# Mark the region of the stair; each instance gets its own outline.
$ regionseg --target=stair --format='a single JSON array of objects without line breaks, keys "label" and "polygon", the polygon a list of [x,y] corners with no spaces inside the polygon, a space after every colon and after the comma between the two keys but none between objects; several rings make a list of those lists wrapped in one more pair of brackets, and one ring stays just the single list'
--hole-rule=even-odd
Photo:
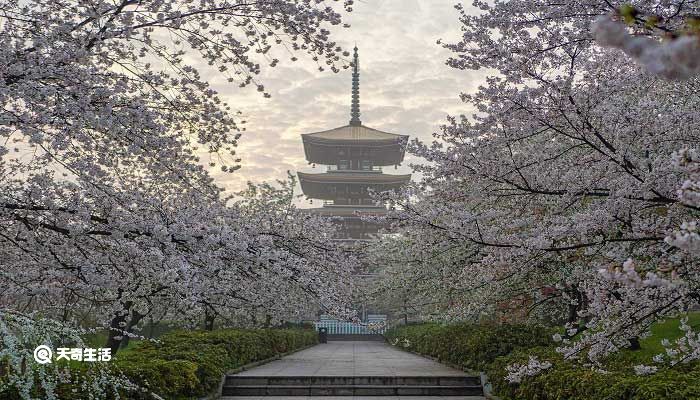
[{"label": "stair", "polygon": [[237,376],[233,375],[226,377],[222,392],[222,396],[482,396],[483,392],[479,377],[469,376],[421,376],[417,377],[391,376],[356,376],[352,377],[334,376],[321,377],[317,376],[300,377],[260,376]]},{"label": "stair", "polygon": [[385,340],[384,336],[377,334],[330,334],[326,337],[328,341],[377,341],[384,342]]}]

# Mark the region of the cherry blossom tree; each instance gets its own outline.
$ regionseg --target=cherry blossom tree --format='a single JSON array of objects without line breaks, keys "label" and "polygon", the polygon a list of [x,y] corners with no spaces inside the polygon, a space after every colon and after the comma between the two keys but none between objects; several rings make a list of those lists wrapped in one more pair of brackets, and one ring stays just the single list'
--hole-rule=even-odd
[{"label": "cherry blossom tree", "polygon": [[227,198],[206,171],[213,166],[234,173],[239,160],[235,150],[244,127],[234,111],[222,100],[197,67],[213,70],[236,86],[255,86],[264,96],[268,95],[257,77],[264,66],[273,67],[281,62],[272,55],[287,53],[291,62],[303,53],[333,72],[345,66],[344,53],[329,37],[329,26],[341,24],[341,12],[352,10],[352,0],[336,3],[302,0],[240,1],[150,1],[130,0],[54,1],[34,0],[18,2],[0,0],[0,213],[0,321],[9,327],[10,315],[20,315],[27,332],[42,318],[50,318],[55,332],[44,337],[63,337],[61,329],[104,327],[110,331],[107,346],[116,352],[145,319],[153,316],[192,325],[264,325],[310,313],[319,308],[332,313],[345,311],[346,271],[354,270],[355,258],[327,241],[333,234],[332,224],[293,208],[292,184],[252,186],[246,193]]},{"label": "cherry blossom tree", "polygon": [[620,49],[646,67],[649,72],[673,79],[682,79],[698,74],[700,70],[700,22],[691,5],[680,3],[675,6],[678,13],[673,14],[669,21],[661,15],[653,14],[646,15],[631,4],[625,4],[617,9],[609,16],[600,17],[594,22],[593,29],[599,44]]},{"label": "cherry blossom tree", "polygon": [[[467,318],[463,308],[478,304],[469,302],[470,294],[478,290],[464,285],[470,278],[463,275],[466,271],[463,263],[469,263],[478,247],[462,243],[453,242],[429,227],[425,229],[419,225],[410,223],[400,224],[397,220],[394,228],[401,234],[384,236],[381,241],[369,246],[366,259],[370,260],[376,267],[379,275],[366,290],[379,309],[385,310],[405,323],[410,320],[421,319],[461,320]],[[473,310],[472,316],[478,316],[481,311]],[[419,207],[428,203],[416,203],[412,207]]]},{"label": "cherry blossom tree", "polygon": [[[441,317],[476,318],[484,312],[491,313],[515,301],[530,314],[547,311],[553,321],[566,323],[569,329],[560,350],[565,356],[596,362],[620,348],[636,346],[653,322],[683,312],[700,300],[698,255],[678,247],[678,239],[688,248],[694,239],[697,206],[678,194],[679,186],[693,192],[694,186],[672,162],[686,149],[698,147],[698,78],[688,75],[683,82],[667,80],[630,61],[623,52],[599,46],[591,27],[594,22],[619,10],[622,2],[565,1],[558,3],[513,0],[493,4],[476,0],[477,16],[458,6],[463,34],[461,41],[444,46],[454,52],[447,64],[458,69],[487,69],[493,73],[475,93],[464,93],[461,98],[474,114],[450,117],[432,145],[414,141],[410,150],[427,161],[415,167],[424,177],[414,191],[390,198],[399,210],[390,217],[408,239],[409,247],[395,254],[399,260],[411,260],[432,273],[433,293],[440,293],[439,278],[447,269],[456,281],[447,288],[459,288],[461,300],[449,302]],[[634,6],[639,12],[661,16],[667,26],[678,26],[695,12],[695,5],[680,1],[662,2],[636,1]],[[443,257],[440,264],[453,265],[437,267],[429,257]],[[532,372],[536,367],[515,369]]]}]

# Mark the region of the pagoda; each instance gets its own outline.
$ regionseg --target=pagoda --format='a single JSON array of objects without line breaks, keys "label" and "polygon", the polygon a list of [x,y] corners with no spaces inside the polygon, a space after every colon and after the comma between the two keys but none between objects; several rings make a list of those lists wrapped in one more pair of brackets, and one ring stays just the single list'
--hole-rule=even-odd
[{"label": "pagoda", "polygon": [[327,166],[324,173],[297,173],[303,193],[310,199],[318,199],[323,201],[323,207],[311,209],[313,213],[337,218],[341,225],[337,239],[348,240],[366,240],[374,238],[381,227],[380,224],[363,220],[362,215],[381,215],[388,212],[385,205],[372,199],[370,191],[379,192],[399,189],[410,181],[411,175],[393,175],[383,173],[382,167],[400,165],[403,160],[408,136],[384,132],[363,125],[360,119],[359,66],[358,50],[355,46],[352,80],[351,118],[348,125],[315,133],[301,134],[306,158],[310,164]]}]

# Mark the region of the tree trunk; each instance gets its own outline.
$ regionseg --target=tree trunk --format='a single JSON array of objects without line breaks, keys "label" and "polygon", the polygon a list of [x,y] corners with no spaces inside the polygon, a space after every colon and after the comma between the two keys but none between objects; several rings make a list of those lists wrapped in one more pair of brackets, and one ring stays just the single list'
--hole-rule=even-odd
[{"label": "tree trunk", "polygon": [[[134,310],[131,314],[131,317],[125,330],[129,333],[133,333],[135,327],[146,315],[141,314]],[[130,338],[128,335],[124,335],[123,340],[122,338],[121,348],[125,348],[129,345]]]},{"label": "tree trunk", "polygon": [[567,323],[571,324],[578,323],[580,318],[578,314],[579,310],[581,310],[583,305],[582,303],[583,301],[582,296],[580,292],[576,286],[571,286],[567,291],[570,297],[576,300],[576,304],[569,303],[568,310]]},{"label": "tree trunk", "polygon": [[216,317],[216,313],[214,311],[211,307],[207,305],[205,308],[205,312],[204,329],[207,331],[213,331]]},{"label": "tree trunk", "polygon": [[630,346],[630,350],[640,350],[641,348],[641,344],[638,337],[634,337],[634,338],[629,339]]},{"label": "tree trunk", "polygon": [[112,355],[115,355],[118,351],[123,339],[126,325],[126,320],[130,313],[130,310],[133,304],[130,300],[126,302],[122,303],[123,308],[119,313],[115,313],[110,323],[107,342],[105,347],[110,349]]},{"label": "tree trunk", "polygon": [[148,337],[152,339],[153,339],[156,324],[152,317],[150,317],[149,320],[149,330]]}]

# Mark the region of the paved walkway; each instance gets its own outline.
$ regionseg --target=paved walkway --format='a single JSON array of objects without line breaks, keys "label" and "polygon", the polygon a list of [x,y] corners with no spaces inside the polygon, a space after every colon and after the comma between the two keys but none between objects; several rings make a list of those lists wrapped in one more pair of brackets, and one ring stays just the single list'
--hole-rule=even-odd
[{"label": "paved walkway", "polygon": [[[238,374],[240,376],[467,376],[464,372],[457,370],[423,357],[397,349],[385,343],[376,341],[333,341],[326,344],[321,344]],[[355,397],[351,396],[333,397],[271,397],[229,397],[236,400],[283,399],[297,400],[312,399],[318,399],[357,400],[362,399],[391,400],[400,398],[393,396],[371,397]],[[401,399],[421,400],[426,399],[485,399],[481,397],[436,397],[402,396]]]},{"label": "paved walkway", "polygon": [[400,350],[379,341],[332,341],[293,354],[239,374],[243,376],[466,376],[464,372],[443,365],[429,359]]}]

